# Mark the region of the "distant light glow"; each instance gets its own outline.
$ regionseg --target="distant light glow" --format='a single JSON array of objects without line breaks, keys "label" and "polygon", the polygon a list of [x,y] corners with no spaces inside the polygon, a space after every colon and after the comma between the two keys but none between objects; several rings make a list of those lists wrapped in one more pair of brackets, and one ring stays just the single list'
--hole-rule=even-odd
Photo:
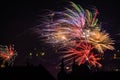
[{"label": "distant light glow", "polygon": [[71,69],[69,68],[71,67],[66,67],[67,70]]},{"label": "distant light glow", "polygon": [[5,64],[1,64],[1,68],[5,68]]},{"label": "distant light glow", "polygon": [[32,53],[30,51],[29,55],[32,56]]},{"label": "distant light glow", "polygon": [[37,53],[36,56],[39,56]]},{"label": "distant light glow", "polygon": [[42,52],[40,53],[42,57],[43,56],[45,55],[45,52]]}]

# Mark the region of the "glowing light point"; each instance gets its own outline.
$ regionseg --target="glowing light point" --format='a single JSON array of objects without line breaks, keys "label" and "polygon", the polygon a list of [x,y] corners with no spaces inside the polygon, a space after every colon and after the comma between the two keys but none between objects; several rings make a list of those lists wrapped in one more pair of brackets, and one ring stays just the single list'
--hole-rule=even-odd
[{"label": "glowing light point", "polygon": [[43,56],[45,55],[45,52],[42,52],[40,53],[42,57]]},{"label": "glowing light point", "polygon": [[66,70],[69,70],[70,68],[71,67],[66,67]]},{"label": "glowing light point", "polygon": [[32,53],[30,51],[29,55],[32,56]]},{"label": "glowing light point", "polygon": [[60,37],[64,40],[66,40],[66,37],[64,36]]},{"label": "glowing light point", "polygon": [[38,54],[35,55],[38,56]]},{"label": "glowing light point", "polygon": [[3,64],[1,64],[1,68],[5,68],[5,65]]},{"label": "glowing light point", "polygon": [[117,59],[117,55],[115,53],[113,58],[116,59]]}]

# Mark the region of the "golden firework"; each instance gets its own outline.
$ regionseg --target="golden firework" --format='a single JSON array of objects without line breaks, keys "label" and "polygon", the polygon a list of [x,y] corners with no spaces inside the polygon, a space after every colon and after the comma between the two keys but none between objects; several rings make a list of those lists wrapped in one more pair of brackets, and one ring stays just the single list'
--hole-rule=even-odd
[{"label": "golden firework", "polygon": [[104,50],[109,49],[110,50],[114,50],[113,43],[114,45],[114,41],[109,37],[109,34],[104,31],[101,31],[101,32],[97,30],[92,30],[94,31],[91,31],[89,38],[88,38],[90,43],[94,46],[94,48],[98,50],[100,53],[104,53]]}]

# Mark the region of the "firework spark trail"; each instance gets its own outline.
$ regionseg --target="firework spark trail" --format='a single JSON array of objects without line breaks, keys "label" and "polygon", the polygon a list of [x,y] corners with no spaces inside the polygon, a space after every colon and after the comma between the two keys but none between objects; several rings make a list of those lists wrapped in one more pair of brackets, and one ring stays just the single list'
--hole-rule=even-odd
[{"label": "firework spark trail", "polygon": [[[65,48],[67,50],[58,52],[60,53],[64,53],[65,54],[61,56],[66,59],[65,62],[71,61],[75,56],[76,58],[76,60],[75,60],[78,64],[79,65],[83,64],[87,61],[90,64],[96,66],[98,65],[100,68],[101,64],[98,62],[96,61],[100,60],[94,55],[97,55],[97,53],[94,53],[94,49],[98,50],[99,53],[104,53],[105,50],[110,49],[108,50],[112,50],[115,48],[113,47],[114,41],[110,38],[109,34],[101,30],[101,26],[98,22],[98,17],[97,19],[98,11],[97,9],[94,9],[95,12],[93,13],[90,11],[86,9],[84,9],[79,5],[74,4],[76,3],[70,2],[71,7],[67,8],[67,6],[64,11],[57,11],[52,13],[52,22],[50,16],[45,18],[46,19],[41,26],[40,25],[36,28],[34,29],[39,35],[40,33],[39,37],[43,39],[46,43],[49,43],[53,45],[58,46],[61,48]],[[42,29],[40,27],[43,26]]]},{"label": "firework spark trail", "polygon": [[90,65],[94,67],[102,67],[102,63],[101,65],[98,61],[101,59],[97,57],[96,56],[98,55],[90,54],[88,60],[87,60]]},{"label": "firework spark trail", "polygon": [[[57,43],[62,43],[64,44],[70,40],[77,37],[78,38],[80,38],[83,33],[82,27],[83,28],[84,28],[85,20],[85,14],[83,9],[82,8],[82,7],[77,6],[73,3],[71,1],[71,6],[74,10],[73,12],[72,10],[68,8],[67,7],[65,11],[61,12],[54,12],[54,17],[56,18],[54,18],[52,23],[51,24],[50,20],[45,20],[46,22],[45,21],[43,26],[45,27],[41,30],[37,30],[39,31],[43,34],[42,37],[44,37],[47,43],[51,43],[55,44],[55,43],[59,44]],[[65,41],[66,40],[68,41]]]}]

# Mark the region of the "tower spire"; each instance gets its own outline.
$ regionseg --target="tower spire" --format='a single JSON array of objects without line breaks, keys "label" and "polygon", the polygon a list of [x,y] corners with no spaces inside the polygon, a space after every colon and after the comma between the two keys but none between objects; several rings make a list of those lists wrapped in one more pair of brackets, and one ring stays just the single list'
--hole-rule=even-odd
[{"label": "tower spire", "polygon": [[61,63],[60,67],[61,65],[61,71],[64,71],[64,65],[65,67],[64,63],[64,59],[62,57]]}]

